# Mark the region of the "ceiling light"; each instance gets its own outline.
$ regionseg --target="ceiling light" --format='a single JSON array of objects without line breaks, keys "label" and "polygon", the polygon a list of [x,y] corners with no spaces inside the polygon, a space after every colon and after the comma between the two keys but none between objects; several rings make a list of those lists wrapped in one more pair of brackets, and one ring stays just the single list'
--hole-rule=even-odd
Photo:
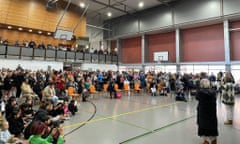
[{"label": "ceiling light", "polygon": [[41,32],[43,31],[38,31],[39,34],[43,33]]},{"label": "ceiling light", "polygon": [[20,31],[22,31],[24,29],[20,27],[20,28],[17,29]]},{"label": "ceiling light", "polygon": [[109,11],[107,14],[108,17],[111,17],[112,15],[111,11],[110,13]]},{"label": "ceiling light", "polygon": [[51,33],[49,32],[46,34],[51,35]]},{"label": "ceiling light", "polygon": [[12,26],[8,26],[8,29],[12,29]]},{"label": "ceiling light", "polygon": [[85,7],[85,3],[81,2],[79,3],[81,4],[79,4],[81,8],[84,8]]},{"label": "ceiling light", "polygon": [[32,32],[32,29],[29,29],[29,32]]},{"label": "ceiling light", "polygon": [[139,8],[141,8],[145,5],[144,4],[143,2],[139,2],[138,5]]}]

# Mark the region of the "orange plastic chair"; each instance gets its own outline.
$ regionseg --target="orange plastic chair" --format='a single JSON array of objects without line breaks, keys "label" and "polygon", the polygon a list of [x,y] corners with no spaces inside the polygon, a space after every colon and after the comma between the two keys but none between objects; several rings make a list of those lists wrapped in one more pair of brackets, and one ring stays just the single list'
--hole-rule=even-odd
[{"label": "orange plastic chair", "polygon": [[129,95],[130,97],[130,89],[131,91],[129,84],[125,84],[123,85],[124,93]]},{"label": "orange plastic chair", "polygon": [[98,95],[98,92],[96,90],[94,85],[90,85],[89,90],[90,94],[92,94],[93,98],[94,98],[97,93]]},{"label": "orange plastic chair", "polygon": [[142,89],[140,87],[139,83],[134,83],[134,91],[140,92]]},{"label": "orange plastic chair", "polygon": [[146,89],[148,93],[152,92],[150,90],[150,83],[147,83]]},{"label": "orange plastic chair", "polygon": [[159,83],[158,85],[157,83],[158,90],[161,91],[165,88]]},{"label": "orange plastic chair", "polygon": [[104,84],[103,86],[103,90],[104,96],[107,96],[108,88],[109,84]]},{"label": "orange plastic chair", "polygon": [[90,85],[89,89],[90,93],[95,93],[95,89],[94,85]]},{"label": "orange plastic chair", "polygon": [[74,87],[68,87],[68,96],[72,97],[72,98],[76,97],[80,97],[80,94],[75,93],[75,91]]},{"label": "orange plastic chair", "polygon": [[134,89],[137,90],[141,90],[140,87],[141,86],[137,83],[134,84]]},{"label": "orange plastic chair", "polygon": [[157,85],[158,91],[159,93],[165,95],[165,91],[166,93],[165,88],[165,84],[166,83],[162,82]]},{"label": "orange plastic chair", "polygon": [[124,90],[126,91],[130,90],[129,84],[124,84]]},{"label": "orange plastic chair", "polygon": [[121,90],[119,89],[118,88],[118,84],[114,84],[114,89],[116,92]]},{"label": "orange plastic chair", "polygon": [[108,84],[104,84],[103,87],[103,91],[106,92],[107,92],[108,87],[109,85]]}]

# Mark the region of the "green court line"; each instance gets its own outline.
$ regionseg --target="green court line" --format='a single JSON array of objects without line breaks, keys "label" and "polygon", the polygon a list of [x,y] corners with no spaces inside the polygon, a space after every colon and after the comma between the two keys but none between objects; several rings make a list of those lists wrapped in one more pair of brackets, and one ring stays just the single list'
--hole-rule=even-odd
[{"label": "green court line", "polygon": [[115,119],[112,120],[114,120],[127,125],[138,128],[148,131],[153,131],[149,129],[148,129],[144,127],[141,127],[141,126],[130,123],[123,121]]},{"label": "green court line", "polygon": [[193,118],[194,117],[196,116],[194,115],[190,117],[187,117],[187,118],[174,122],[162,127],[149,132],[144,133],[140,135],[129,139],[119,143],[120,144],[131,144],[129,143],[143,138],[144,138],[148,136],[156,133],[162,130],[178,124],[182,122],[186,121]]}]

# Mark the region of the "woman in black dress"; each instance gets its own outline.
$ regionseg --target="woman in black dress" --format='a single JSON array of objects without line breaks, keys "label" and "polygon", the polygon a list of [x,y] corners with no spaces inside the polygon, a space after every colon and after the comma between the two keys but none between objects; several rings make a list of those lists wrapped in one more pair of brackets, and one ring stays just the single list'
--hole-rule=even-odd
[{"label": "woman in black dress", "polygon": [[199,102],[197,108],[197,119],[198,131],[198,135],[204,139],[204,140],[203,144],[215,144],[217,143],[218,129],[217,115],[216,104],[216,92],[212,89],[210,87],[210,81],[207,79],[202,79],[200,82],[200,88],[197,93],[196,98]]}]

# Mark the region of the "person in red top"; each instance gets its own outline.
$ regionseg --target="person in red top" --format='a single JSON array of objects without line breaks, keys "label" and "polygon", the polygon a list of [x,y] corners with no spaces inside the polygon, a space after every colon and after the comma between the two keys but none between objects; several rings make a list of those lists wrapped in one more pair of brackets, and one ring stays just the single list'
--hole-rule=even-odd
[{"label": "person in red top", "polygon": [[57,77],[56,84],[56,95],[59,95],[57,96],[62,95],[60,94],[64,91],[65,87],[64,89],[65,86],[65,82],[64,79],[62,75],[60,75]]}]

